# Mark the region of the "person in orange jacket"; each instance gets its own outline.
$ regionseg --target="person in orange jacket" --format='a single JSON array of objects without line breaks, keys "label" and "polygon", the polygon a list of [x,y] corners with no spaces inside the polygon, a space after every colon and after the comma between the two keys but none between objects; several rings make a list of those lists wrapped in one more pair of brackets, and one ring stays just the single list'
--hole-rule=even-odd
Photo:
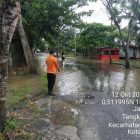
[{"label": "person in orange jacket", "polygon": [[56,77],[56,73],[60,71],[59,66],[57,60],[54,55],[54,51],[52,50],[50,50],[50,55],[46,58],[45,62],[47,67],[47,72],[48,86],[48,94],[52,96],[55,94],[52,94],[53,88],[55,84]]}]

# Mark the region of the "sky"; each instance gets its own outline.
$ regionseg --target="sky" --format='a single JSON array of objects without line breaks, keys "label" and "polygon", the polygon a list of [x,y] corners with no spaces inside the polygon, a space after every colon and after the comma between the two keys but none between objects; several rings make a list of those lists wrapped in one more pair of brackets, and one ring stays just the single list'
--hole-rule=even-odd
[{"label": "sky", "polygon": [[[109,19],[109,15],[106,10],[104,5],[102,4],[101,0],[96,1],[98,2],[89,2],[89,5],[88,6],[84,6],[80,8],[76,9],[77,14],[78,13],[82,11],[85,11],[94,10],[93,14],[89,17],[90,16],[86,16],[82,17],[82,20],[87,23],[94,23],[92,22],[103,23],[105,25],[111,25],[111,20]],[[121,24],[122,29],[123,28],[127,26],[127,21],[123,21]]]},{"label": "sky", "polygon": [[94,10],[93,14],[89,17],[90,16],[86,16],[82,17],[82,19],[84,22],[91,23],[93,22],[102,23],[106,25],[111,25],[111,21],[109,19],[109,15],[108,15],[104,6],[100,0],[96,1],[98,2],[89,2],[89,5],[88,6],[84,6],[80,8],[79,8],[75,11],[78,12],[78,13],[82,11],[85,11]]}]

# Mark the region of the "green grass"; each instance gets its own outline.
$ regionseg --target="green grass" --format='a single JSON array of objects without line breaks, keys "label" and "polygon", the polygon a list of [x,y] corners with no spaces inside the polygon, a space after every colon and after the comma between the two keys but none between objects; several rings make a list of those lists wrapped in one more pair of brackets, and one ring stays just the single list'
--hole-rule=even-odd
[{"label": "green grass", "polygon": [[[36,117],[40,117],[42,111],[39,110],[36,104],[33,104],[32,100],[31,99],[27,97],[32,97],[44,93],[42,94],[47,94],[47,78],[45,74],[39,74],[41,75],[29,76],[31,75],[21,76],[15,76],[10,79],[8,85],[8,89],[6,98],[7,106],[8,109],[18,108],[18,107],[23,104],[19,104],[22,103],[28,106],[28,110],[29,108],[31,113],[32,112],[35,116]],[[34,134],[30,134],[26,129],[22,128],[23,123],[24,124],[23,120],[21,120],[17,117],[19,116],[13,115],[15,116],[8,116],[6,124],[5,129],[6,135],[7,133],[9,137],[14,134],[13,138],[14,137],[26,139],[29,139]],[[0,140],[5,140],[3,137],[2,133],[0,136]]]},{"label": "green grass", "polygon": [[0,134],[0,140],[4,140],[4,138],[1,132]]},{"label": "green grass", "polygon": [[16,107],[16,106],[21,100],[26,98],[31,92],[33,87],[32,87],[29,85],[25,85],[22,87],[16,87],[12,89],[8,89],[7,95],[6,99],[7,97],[7,100],[8,106],[12,107]]},{"label": "green grass", "polygon": [[42,81],[43,89],[42,90],[46,93],[48,91],[48,87],[47,84],[48,86],[47,75],[45,74],[41,74],[40,77],[41,83]]},{"label": "green grass", "polygon": [[[28,138],[32,135],[30,134],[32,133],[28,132],[22,128],[22,124],[23,125],[21,121],[15,116],[14,115],[9,117],[8,117],[6,121],[5,129],[4,133],[5,131],[5,135],[6,133],[7,135],[12,137],[13,140],[15,138],[18,137],[16,138],[20,137],[24,139],[30,139]],[[0,134],[0,140],[5,140],[4,136],[2,135],[4,134]]]},{"label": "green grass", "polygon": [[10,117],[8,118],[7,119],[5,129],[5,131],[10,133],[11,132],[15,129],[18,129],[21,125],[21,124],[18,119],[17,119],[14,117]]},{"label": "green grass", "polygon": [[21,126],[21,125],[20,121],[16,118],[12,116],[11,116],[7,118],[6,121],[5,125],[5,129],[3,133],[0,133],[0,140],[7,140],[6,135],[8,136],[12,136],[14,131],[14,134]]},{"label": "green grass", "polygon": [[[27,70],[25,69],[20,68],[19,70],[13,70],[13,71],[9,77],[8,83],[8,87],[6,96],[6,100],[7,108],[11,110],[11,109],[16,108],[22,104],[19,103],[23,103],[26,105],[31,102],[30,97],[32,97],[37,96],[41,94],[47,95],[47,77],[45,73],[44,74],[42,70],[41,69],[39,75],[33,75],[29,74]],[[25,130],[19,129],[22,128],[22,120],[21,120],[16,116],[13,117],[9,116],[6,123],[5,130],[6,133],[11,133],[16,132],[17,138],[19,134],[19,138],[20,136],[20,135],[26,139],[26,137],[31,137],[31,134]],[[33,104],[30,109],[31,112],[37,117],[39,117],[41,113],[41,112],[36,105]],[[0,140],[4,140],[4,138],[3,134],[0,134]],[[37,60],[36,62],[36,66],[38,64]],[[39,65],[38,67],[38,72],[39,70]]]},{"label": "green grass", "polygon": [[15,108],[17,105],[19,103],[26,99],[26,98],[35,96],[39,94],[47,94],[47,78],[45,74],[39,74],[41,75],[29,76],[31,75],[21,76],[15,76],[9,80],[8,84],[8,88],[6,96],[7,107],[10,108]]},{"label": "green grass", "polygon": [[[130,59],[130,64],[131,66],[140,68],[140,60],[139,59],[135,59],[134,61],[134,59]],[[122,59],[118,62],[113,62],[116,63],[120,64],[125,65],[125,61],[126,60]]]},{"label": "green grass", "polygon": [[46,88],[47,86],[47,75],[43,74],[42,75],[41,73],[40,78],[44,87]]}]

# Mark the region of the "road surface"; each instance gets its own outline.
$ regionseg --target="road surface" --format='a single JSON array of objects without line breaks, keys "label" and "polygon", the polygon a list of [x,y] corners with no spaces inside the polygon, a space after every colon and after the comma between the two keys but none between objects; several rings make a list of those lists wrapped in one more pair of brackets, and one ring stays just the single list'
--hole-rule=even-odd
[{"label": "road surface", "polygon": [[[57,96],[51,98],[51,109],[52,121],[55,125],[57,134],[61,137],[65,136],[72,140],[140,140],[140,123],[139,108],[140,86],[139,88],[140,75],[139,77],[140,70],[137,69],[125,70],[123,66],[115,65],[110,66],[108,63],[103,63],[91,60],[85,60],[81,58],[80,59],[70,58],[66,58],[65,66],[61,68],[61,72],[57,74],[57,78],[54,90],[54,92]],[[42,63],[46,56],[46,55],[42,55],[40,59]]]}]

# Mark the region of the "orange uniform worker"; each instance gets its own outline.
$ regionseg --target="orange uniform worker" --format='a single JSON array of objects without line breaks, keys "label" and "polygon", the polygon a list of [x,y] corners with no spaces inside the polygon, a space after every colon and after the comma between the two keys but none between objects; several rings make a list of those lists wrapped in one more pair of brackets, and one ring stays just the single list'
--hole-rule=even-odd
[{"label": "orange uniform worker", "polygon": [[59,70],[60,72],[59,66],[57,60],[54,56],[54,51],[52,50],[51,49],[50,54],[46,59],[45,62],[47,66],[47,72],[48,86],[48,94],[53,96],[55,94],[52,94],[53,89],[55,82],[56,78],[56,74]]}]

